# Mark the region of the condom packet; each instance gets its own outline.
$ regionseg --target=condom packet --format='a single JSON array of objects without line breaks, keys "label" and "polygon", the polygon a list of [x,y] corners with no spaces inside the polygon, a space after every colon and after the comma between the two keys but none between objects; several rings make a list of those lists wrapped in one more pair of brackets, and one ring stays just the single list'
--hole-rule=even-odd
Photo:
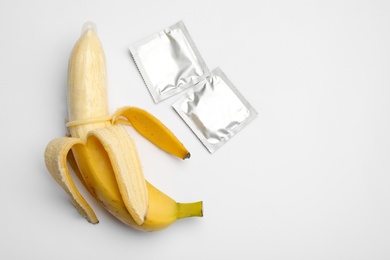
[{"label": "condom packet", "polygon": [[212,71],[212,75],[208,77],[189,90],[172,105],[175,110],[203,144],[211,154],[221,147],[230,139],[254,119],[257,115],[256,111],[235,87],[222,71],[221,69],[217,68]]},{"label": "condom packet", "polygon": [[178,93],[194,85],[211,74],[188,32],[183,22],[183,20],[134,44],[129,47],[131,54],[146,85],[155,103],[157,103]]}]

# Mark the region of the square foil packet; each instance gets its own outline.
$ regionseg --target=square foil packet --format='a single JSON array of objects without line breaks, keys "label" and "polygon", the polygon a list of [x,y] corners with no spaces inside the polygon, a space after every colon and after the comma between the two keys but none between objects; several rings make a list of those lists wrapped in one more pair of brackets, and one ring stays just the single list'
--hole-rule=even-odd
[{"label": "square foil packet", "polygon": [[194,85],[211,74],[182,21],[180,21],[172,26],[152,35],[141,41],[130,46],[129,48],[133,58],[155,103],[157,103],[178,93]]},{"label": "square foil packet", "polygon": [[175,102],[172,106],[180,116],[200,140],[210,153],[214,152],[224,144],[257,116],[257,112],[240,93],[220,69],[216,68],[209,77],[204,80],[191,89]]}]

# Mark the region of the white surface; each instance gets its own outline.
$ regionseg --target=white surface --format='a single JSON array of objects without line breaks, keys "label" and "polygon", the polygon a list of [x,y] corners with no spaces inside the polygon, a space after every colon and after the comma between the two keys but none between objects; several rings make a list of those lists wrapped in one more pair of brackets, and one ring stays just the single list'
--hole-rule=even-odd
[{"label": "white surface", "polygon": [[[0,184],[2,202],[0,259],[171,259],[390,259],[390,253],[390,115],[390,5],[387,1],[110,1],[0,1],[0,62],[2,143],[1,156],[2,180]],[[65,92],[67,61],[72,47],[80,33],[82,24],[89,20],[96,22],[106,53],[109,77],[109,99],[111,112],[123,105],[136,105],[149,110],[169,126],[190,150],[193,158],[183,162],[163,153],[135,134],[147,178],[160,189],[179,201],[204,200],[204,218],[182,219],[166,230],[156,233],[140,233],[126,227],[105,212],[87,195],[101,222],[93,226],[79,216],[66,195],[49,175],[44,165],[43,154],[46,144],[52,139],[65,134],[66,100]],[[210,69],[219,66],[260,114],[254,121],[214,154],[210,155],[170,106],[176,97],[154,104],[129,54],[129,45],[182,19]]]}]

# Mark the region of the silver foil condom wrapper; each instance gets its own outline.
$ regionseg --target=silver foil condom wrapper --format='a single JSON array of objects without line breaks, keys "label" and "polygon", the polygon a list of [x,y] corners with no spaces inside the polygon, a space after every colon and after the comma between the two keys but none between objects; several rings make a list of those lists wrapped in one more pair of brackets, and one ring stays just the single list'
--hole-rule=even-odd
[{"label": "silver foil condom wrapper", "polygon": [[194,85],[211,74],[182,21],[177,23],[134,44],[129,47],[132,56],[155,103],[157,103],[178,93]]},{"label": "silver foil condom wrapper", "polygon": [[233,136],[237,133],[257,116],[256,111],[234,86],[221,70],[218,68],[212,71],[212,75],[208,77],[189,90],[173,104],[173,107],[180,116],[200,140],[210,153],[214,152],[227,142]]}]

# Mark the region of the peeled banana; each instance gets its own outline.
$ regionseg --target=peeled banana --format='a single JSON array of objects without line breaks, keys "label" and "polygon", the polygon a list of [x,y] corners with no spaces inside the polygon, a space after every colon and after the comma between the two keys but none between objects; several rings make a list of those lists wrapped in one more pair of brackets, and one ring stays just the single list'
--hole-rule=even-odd
[{"label": "peeled banana", "polygon": [[113,215],[127,225],[142,231],[154,231],[164,229],[178,219],[195,216],[203,216],[203,210],[202,201],[190,203],[178,203],[145,180],[138,152],[134,141],[129,135],[123,125],[130,125],[144,137],[163,150],[182,159],[190,158],[190,153],[169,129],[156,118],[145,110],[135,107],[124,107],[117,110],[111,117],[108,112],[106,67],[104,52],[94,25],[90,23],[83,26],[83,32],[73,49],[69,60],[67,94],[68,92],[68,121],[66,125],[69,130],[69,135],[52,140],[47,146],[45,152],[45,163],[49,172],[58,183],[68,194],[79,213],[91,223],[98,223],[98,219],[92,209],[80,193],[72,180],[68,167],[70,165],[87,190]]}]

